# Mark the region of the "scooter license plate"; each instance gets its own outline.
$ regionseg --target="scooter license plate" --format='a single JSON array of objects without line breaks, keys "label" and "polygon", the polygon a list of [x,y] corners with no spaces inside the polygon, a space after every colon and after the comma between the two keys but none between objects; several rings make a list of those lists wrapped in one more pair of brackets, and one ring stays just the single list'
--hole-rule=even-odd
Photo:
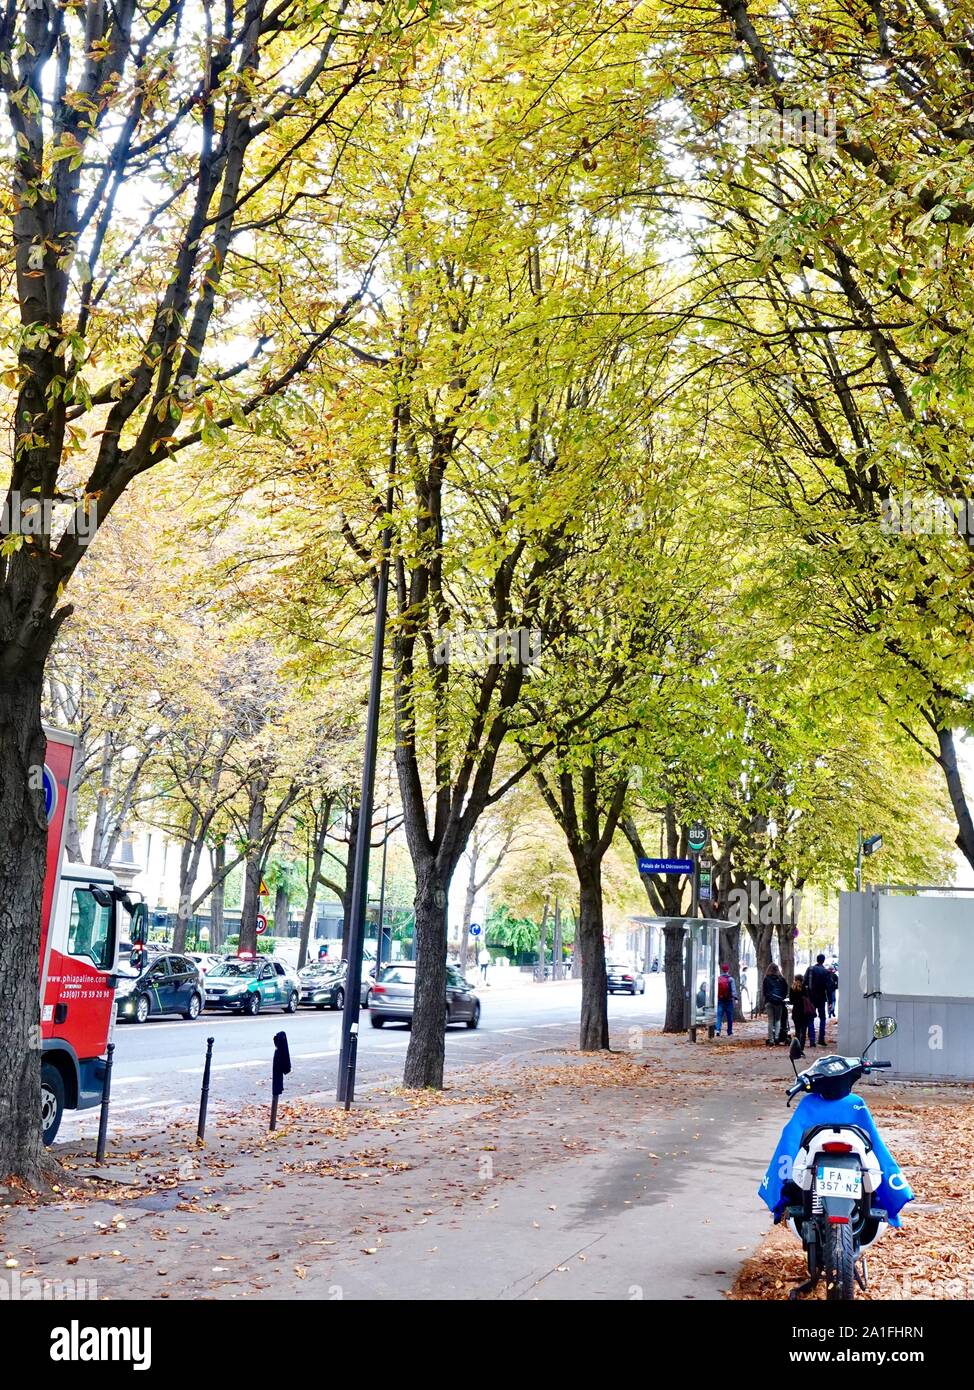
[{"label": "scooter license plate", "polygon": [[819,1165],[817,1172],[817,1190],[822,1195],[853,1199],[859,1199],[862,1194],[862,1177],[860,1169],[831,1167],[826,1165]]}]

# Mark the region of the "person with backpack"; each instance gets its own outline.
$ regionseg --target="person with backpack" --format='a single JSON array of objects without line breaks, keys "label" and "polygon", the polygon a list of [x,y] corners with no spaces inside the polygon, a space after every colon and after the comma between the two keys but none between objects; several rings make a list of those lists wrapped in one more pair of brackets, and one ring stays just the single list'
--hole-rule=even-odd
[{"label": "person with backpack", "polygon": [[738,996],[737,986],[727,964],[721,964],[717,984],[716,1036],[720,1037],[722,1021],[726,1019],[728,1037],[732,1037],[735,1006]]},{"label": "person with backpack", "polygon": [[835,961],[829,968],[831,984],[827,1000],[829,1018],[835,1018],[836,1014],[836,995],[838,987],[838,975]]},{"label": "person with backpack", "polygon": [[777,964],[772,962],[769,966],[763,982],[763,996],[768,1018],[768,1031],[767,1046],[779,1046],[781,1027],[789,994],[787,981],[783,977]]}]

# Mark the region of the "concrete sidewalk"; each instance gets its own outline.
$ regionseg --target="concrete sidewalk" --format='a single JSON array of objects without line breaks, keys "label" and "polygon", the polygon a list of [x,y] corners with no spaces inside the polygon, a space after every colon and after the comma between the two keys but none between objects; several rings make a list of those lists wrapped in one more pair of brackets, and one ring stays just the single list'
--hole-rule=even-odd
[{"label": "concrete sidewalk", "polygon": [[492,1069],[489,1065],[453,1072],[446,1093],[382,1091],[348,1115],[323,1095],[283,1107],[281,1131],[266,1135],[266,1107],[248,1107],[213,1124],[205,1151],[194,1149],[191,1124],[174,1124],[165,1136],[112,1156],[114,1182],[90,1181],[90,1160],[78,1150],[57,1193],[0,1212],[2,1263],[40,1281],[86,1280],[98,1298],[195,1298],[564,1299],[719,1299],[770,1223],[755,1191],[783,1122],[780,1054],[743,1043],[698,1043],[636,1030],[625,1053],[583,1055],[558,1045]]}]

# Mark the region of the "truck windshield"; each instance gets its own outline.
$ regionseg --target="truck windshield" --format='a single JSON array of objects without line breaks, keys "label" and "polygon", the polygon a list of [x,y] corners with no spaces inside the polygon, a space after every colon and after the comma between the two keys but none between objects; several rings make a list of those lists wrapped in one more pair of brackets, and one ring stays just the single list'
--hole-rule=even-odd
[{"label": "truck windshield", "polygon": [[67,947],[69,955],[90,959],[99,970],[110,970],[114,962],[115,949],[114,906],[103,906],[97,903],[89,889],[77,888],[72,894]]}]

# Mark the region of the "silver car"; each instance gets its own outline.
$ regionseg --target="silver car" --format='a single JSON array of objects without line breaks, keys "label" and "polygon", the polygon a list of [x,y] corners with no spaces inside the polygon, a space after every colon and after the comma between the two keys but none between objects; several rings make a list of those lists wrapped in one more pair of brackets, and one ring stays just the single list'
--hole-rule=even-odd
[{"label": "silver car", "polygon": [[[379,977],[372,987],[368,1004],[371,1025],[379,1029],[387,1022],[397,1021],[411,1024],[414,1006],[416,967],[414,962],[397,962],[383,965]],[[475,1029],[480,1022],[481,1005],[478,997],[462,974],[454,967],[448,965],[446,971],[445,1024],[464,1022],[468,1028]]]}]

